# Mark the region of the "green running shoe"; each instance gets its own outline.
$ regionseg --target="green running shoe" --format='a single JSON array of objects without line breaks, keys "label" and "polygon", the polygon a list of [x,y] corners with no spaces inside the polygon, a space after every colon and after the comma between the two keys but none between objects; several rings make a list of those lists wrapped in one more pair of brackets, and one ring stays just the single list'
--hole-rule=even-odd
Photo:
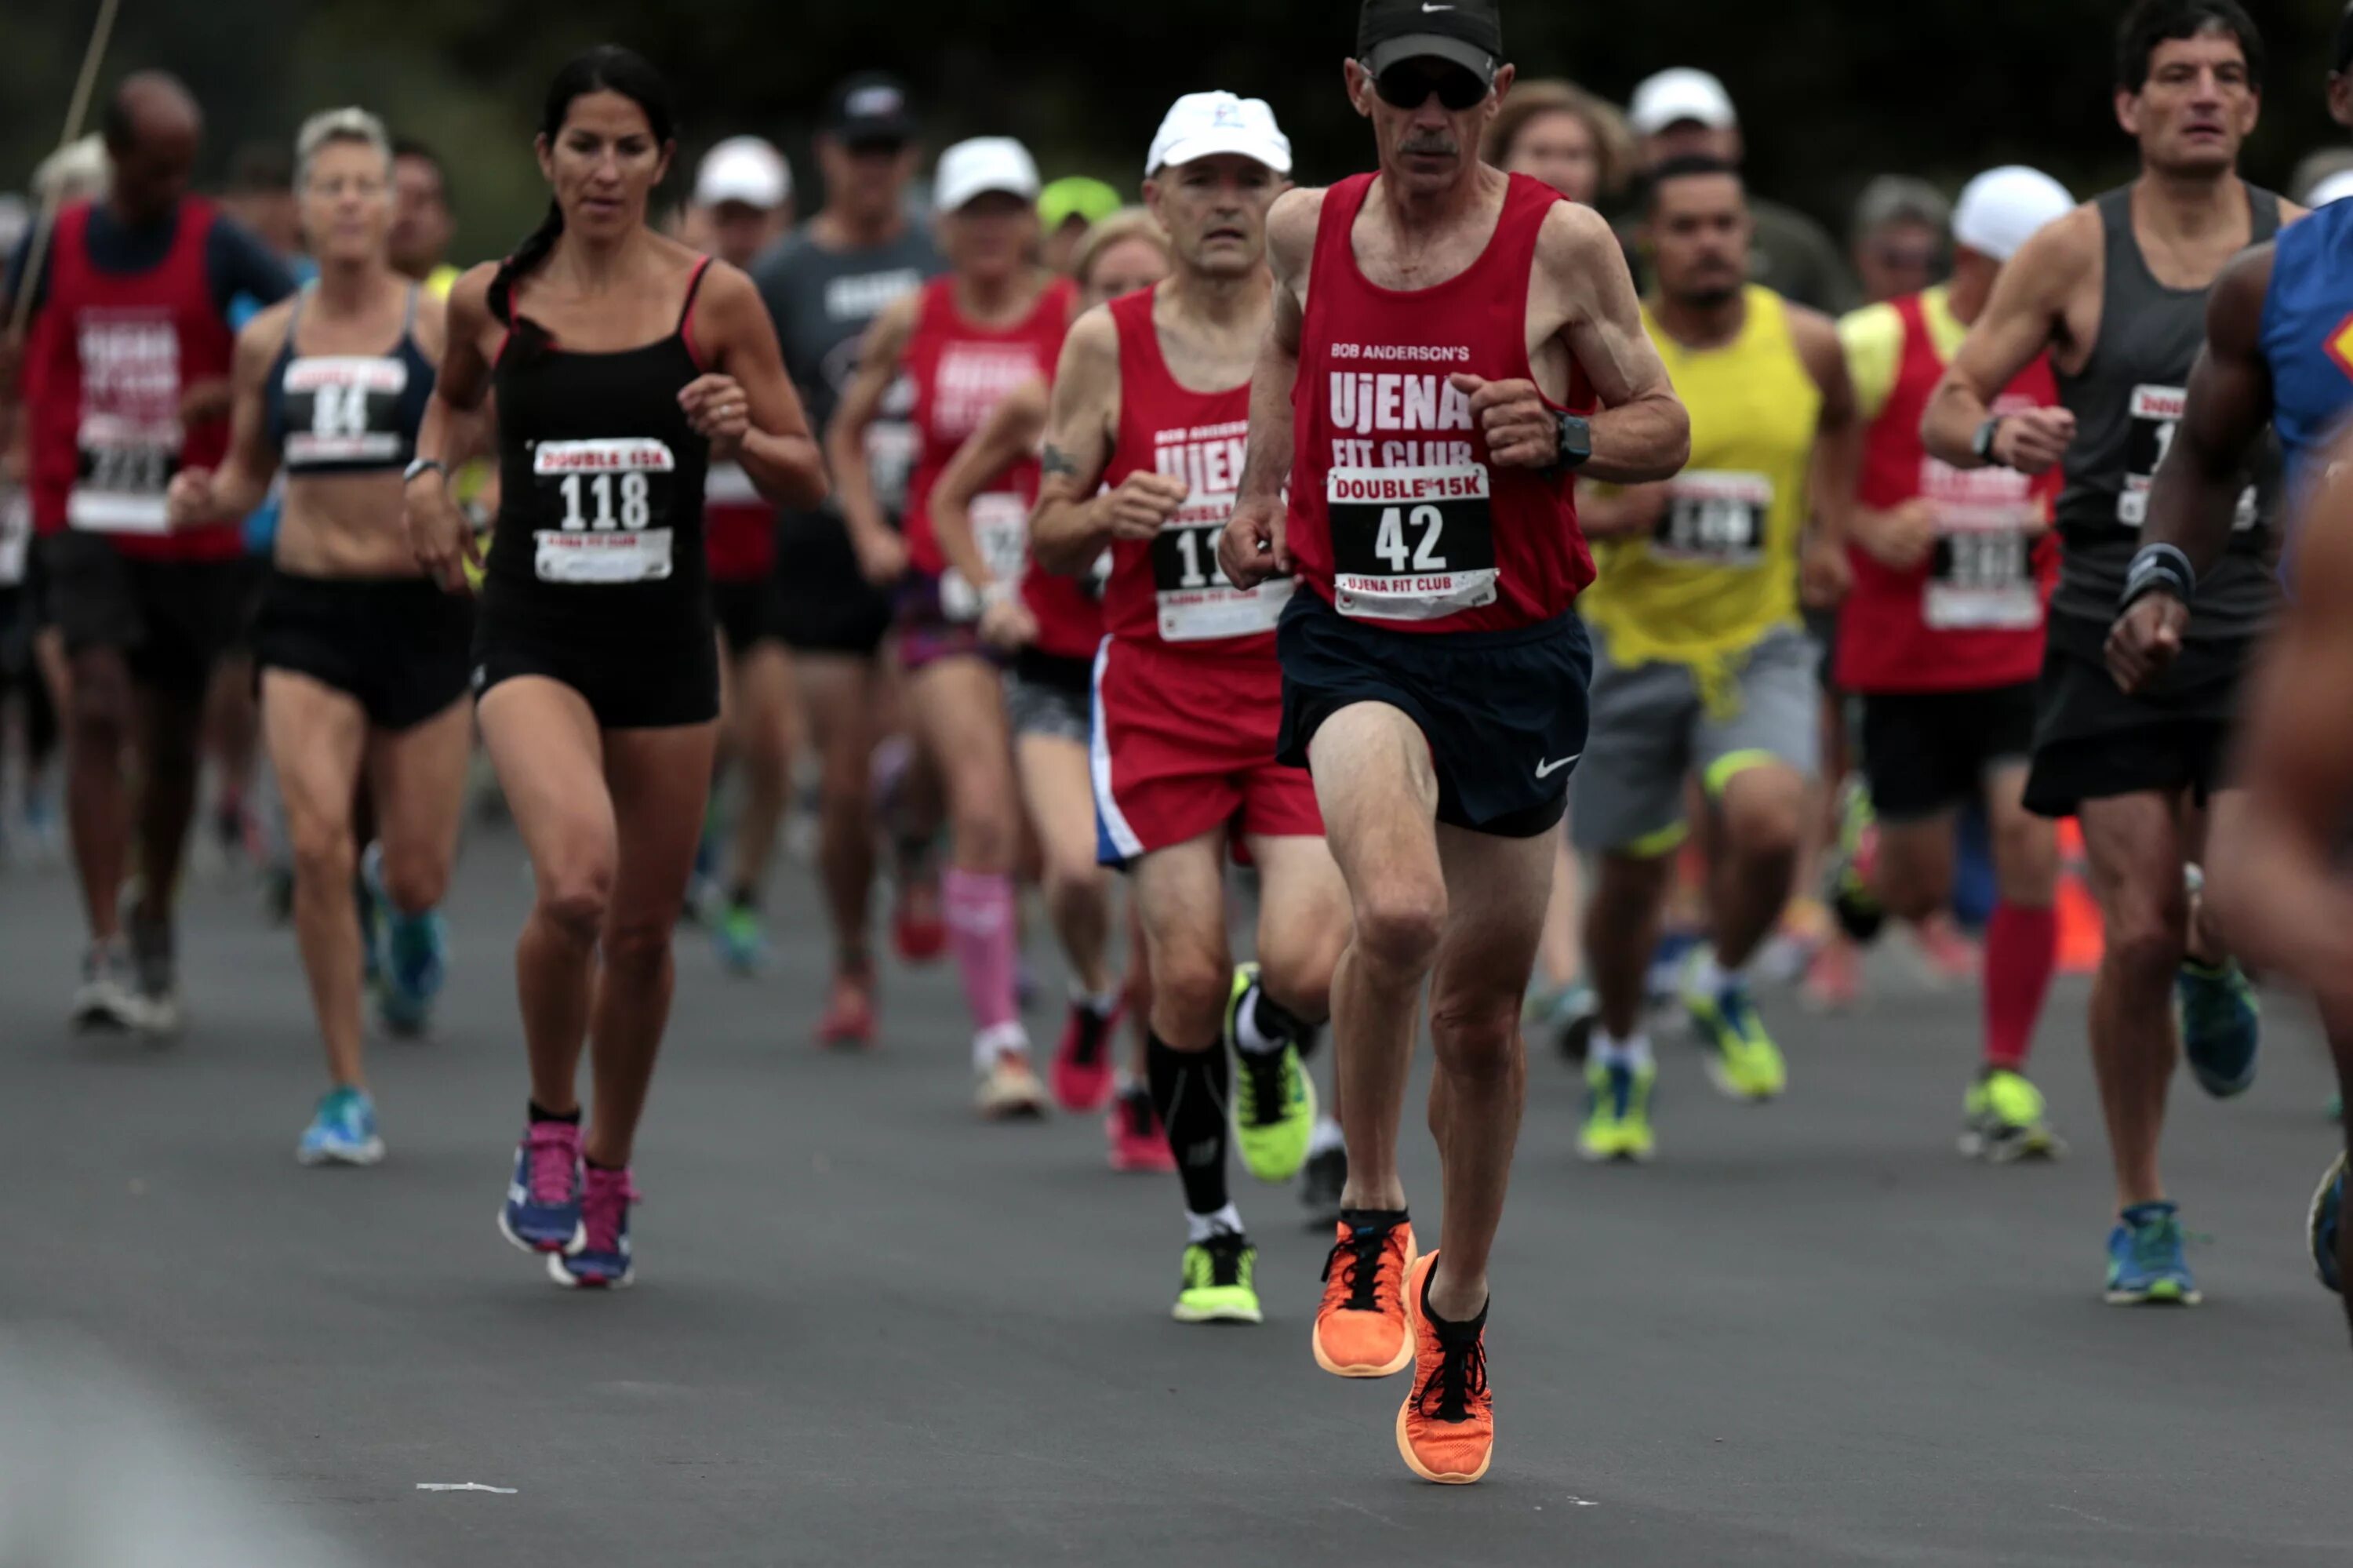
[{"label": "green running shoe", "polygon": [[1706,1056],[1706,1069],[1716,1088],[1729,1097],[1760,1103],[1778,1096],[1786,1089],[1787,1076],[1785,1060],[1758,1019],[1743,981],[1735,979],[1709,994],[1693,983],[1706,949],[1701,948],[1686,965],[1683,1000]]},{"label": "green running shoe", "polygon": [[2242,1093],[2255,1081],[2260,1040],[2260,1002],[2252,984],[2235,959],[2226,959],[2219,968],[2209,969],[2193,961],[2184,961],[2177,976],[2177,1011],[2184,1056],[2200,1086],[2213,1097],[2227,1098]]},{"label": "green running shoe", "polygon": [[1885,910],[1872,885],[1878,852],[1878,832],[1872,800],[1866,787],[1859,779],[1850,783],[1842,794],[1839,838],[1830,860],[1827,900],[1843,933],[1857,944],[1867,945],[1876,938],[1885,922]]},{"label": "green running shoe", "polygon": [[1256,1179],[1268,1183],[1285,1183],[1296,1176],[1306,1161],[1317,1113],[1317,1096],[1294,1042],[1285,1042],[1278,1050],[1257,1052],[1241,1049],[1237,1042],[1240,1010],[1257,990],[1261,967],[1253,962],[1236,966],[1225,1021],[1225,1038],[1236,1059],[1233,1113],[1237,1143],[1243,1164]]},{"label": "green running shoe", "polygon": [[1654,1155],[1654,1138],[1647,1112],[1656,1075],[1655,1065],[1646,1063],[1639,1068],[1606,1064],[1593,1056],[1587,1064],[1588,1115],[1578,1139],[1580,1157],[1594,1163],[1616,1160],[1647,1161]]},{"label": "green running shoe", "polygon": [[2026,1077],[2011,1069],[1989,1068],[1970,1086],[1965,1099],[1965,1126],[1957,1143],[1962,1155],[1998,1164],[2030,1159],[2059,1159],[2066,1153],[2065,1144],[2046,1126],[2044,1097]]},{"label": "green running shoe", "polygon": [[1171,1312],[1180,1322],[1262,1322],[1262,1311],[1253,1285],[1256,1250],[1242,1234],[1219,1230],[1203,1242],[1187,1245],[1183,1255],[1183,1287]]}]

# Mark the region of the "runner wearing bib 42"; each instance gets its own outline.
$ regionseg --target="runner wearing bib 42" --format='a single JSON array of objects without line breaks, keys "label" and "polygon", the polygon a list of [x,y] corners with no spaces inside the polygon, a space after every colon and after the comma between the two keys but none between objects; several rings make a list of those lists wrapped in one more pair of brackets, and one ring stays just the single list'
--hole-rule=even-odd
[{"label": "runner wearing bib 42", "polygon": [[[1870,797],[1852,817],[1834,895],[1862,927],[1883,908],[1916,923],[1949,907],[1954,880],[1956,809],[1980,800],[1988,811],[1999,894],[1985,936],[1983,1065],[1966,1099],[1962,1150],[2000,1162],[2060,1151],[2023,1065],[2055,961],[2055,838],[2051,825],[2024,810],[2022,795],[2034,721],[2034,677],[2042,659],[2044,599],[2057,569],[2057,543],[2047,525],[2059,479],[1998,468],[1958,470],[1926,453],[1919,434],[1921,417],[1949,358],[1984,307],[2004,260],[2039,227],[2065,214],[2073,200],[2049,176],[2014,165],[1980,175],[1964,189],[1954,216],[1955,281],[1854,313],[1840,325],[1859,403],[1869,422],[1848,546],[1853,585],[1841,612],[1837,684],[1861,696],[1862,763]],[[2038,358],[1995,399],[1998,417],[2052,407],[2059,399],[2047,358]]]},{"label": "runner wearing bib 42", "polygon": [[1742,973],[1788,903],[1818,742],[1818,654],[1798,620],[1801,551],[1816,569],[1842,567],[1832,530],[1809,537],[1810,503],[1830,521],[1844,498],[1810,480],[1819,452],[1840,450],[1852,428],[1852,397],[1832,323],[1745,280],[1751,228],[1738,173],[1714,159],[1683,159],[1652,174],[1648,215],[1658,286],[1643,321],[1692,418],[1692,465],[1662,486],[1594,497],[1588,512],[1601,576],[1582,607],[1597,635],[1592,739],[1577,781],[1573,832],[1579,845],[1603,857],[1586,935],[1599,1014],[1588,1051],[1589,1113],[1580,1147],[1587,1159],[1649,1158],[1653,1143],[1646,1107],[1655,1071],[1642,1024],[1648,967],[1685,817],[1685,782],[1695,776],[1718,821],[1711,889],[1713,948],[1695,950],[1684,974],[1683,999],[1719,1090],[1739,1098],[1768,1099],[1786,1087],[1786,1067],[1751,1003]]},{"label": "runner wearing bib 42", "polygon": [[[1477,1481],[1492,1463],[1495,1412],[1484,1339],[1489,1264],[1525,1093],[1519,1013],[1548,904],[1567,778],[1584,744],[1587,640],[1569,606],[1592,576],[1572,490],[1577,468],[1613,483],[1661,481],[1683,465],[1689,428],[1641,321],[1623,257],[1604,221],[1536,182],[1482,164],[1475,154],[1511,84],[1496,0],[1365,0],[1345,78],[1353,109],[1371,122],[1382,167],[1324,190],[1286,193],[1269,214],[1274,316],[1253,375],[1247,467],[1219,559],[1236,588],[1294,570],[1300,580],[1277,629],[1284,683],[1282,758],[1308,768],[1353,907],[1350,943],[1335,969],[1331,999],[1349,1170],[1314,1340],[1321,1364],[1345,1376],[1377,1376],[1411,1366],[1412,1385],[1393,1424],[1399,1455],[1418,1476],[1446,1484]],[[1429,1110],[1444,1174],[1444,1251],[1418,1256],[1395,1147],[1426,988],[1437,1069]]]}]

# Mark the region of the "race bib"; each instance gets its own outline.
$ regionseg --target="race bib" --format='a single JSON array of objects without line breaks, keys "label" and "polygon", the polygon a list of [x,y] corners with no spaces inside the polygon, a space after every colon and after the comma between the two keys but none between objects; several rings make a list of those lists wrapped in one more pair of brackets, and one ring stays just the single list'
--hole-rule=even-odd
[{"label": "race bib", "polygon": [[1232,494],[1194,495],[1178,508],[1150,543],[1150,561],[1155,586],[1159,636],[1170,643],[1253,635],[1272,630],[1293,588],[1291,578],[1272,579],[1250,591],[1234,588],[1223,572],[1217,555],[1218,541],[1235,507]]},{"label": "race bib", "polygon": [[1397,468],[1333,468],[1326,476],[1326,503],[1335,557],[1335,607],[1347,615],[1399,620],[1429,620],[1493,603],[1498,595],[1488,470],[1479,463],[1454,466]]},{"label": "race bib", "polygon": [[1651,553],[1663,560],[1721,568],[1751,569],[1763,562],[1767,527],[1774,497],[1772,480],[1760,473],[1688,470],[1668,482],[1668,505],[1654,528]]},{"label": "race bib", "polygon": [[[1029,507],[1017,493],[991,493],[974,497],[967,513],[978,549],[995,581],[1010,584],[1019,583],[1027,562]],[[977,619],[984,606],[979,593],[961,573],[950,567],[942,576],[940,588],[941,608],[948,619],[960,621]]]},{"label": "race bib", "polygon": [[565,584],[622,584],[666,579],[672,571],[671,513],[676,463],[670,447],[656,438],[540,441],[533,448],[534,501],[542,525],[534,530],[536,576],[542,581]]},{"label": "race bib", "polygon": [[[2129,418],[2126,440],[2126,471],[2116,505],[2118,524],[2136,530],[2144,524],[2147,504],[2147,493],[2173,439],[2175,429],[2186,408],[2186,389],[2144,384],[2133,387],[2128,403]],[[2252,484],[2240,495],[2233,518],[2233,529],[2244,530],[2255,527],[2258,518],[2258,495]]]},{"label": "race bib", "polygon": [[401,359],[380,357],[302,357],[289,364],[284,379],[286,436],[283,458],[289,469],[344,464],[391,464],[404,460],[407,444],[398,428],[398,406],[408,382],[408,366]]},{"label": "race bib", "polygon": [[2031,630],[2042,620],[2042,606],[2032,564],[2032,541],[2028,533],[2013,524],[1987,527],[1956,527],[1940,517],[1940,532],[1934,547],[1930,573],[1924,588],[1924,623],[1935,630]]},{"label": "race bib", "polygon": [[78,476],[68,500],[67,522],[72,529],[92,532],[161,535],[168,530],[165,498],[170,480],[177,470],[184,434],[175,418],[168,423],[139,422],[106,413],[86,415],[79,427]]}]

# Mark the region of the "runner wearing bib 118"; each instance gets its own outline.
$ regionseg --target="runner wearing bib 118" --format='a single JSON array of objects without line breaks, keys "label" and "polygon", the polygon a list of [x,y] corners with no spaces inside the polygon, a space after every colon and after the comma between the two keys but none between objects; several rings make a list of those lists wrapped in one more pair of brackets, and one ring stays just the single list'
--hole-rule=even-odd
[{"label": "runner wearing bib 118", "polygon": [[[2059,480],[1996,467],[1961,471],[1925,452],[1919,418],[1951,355],[1983,309],[2003,263],[2036,230],[2073,206],[2065,190],[2047,175],[2015,165],[1983,174],[1966,186],[1955,212],[1953,282],[1850,315],[1839,328],[1868,433],[1848,540],[1853,586],[1842,608],[1837,657],[1838,687],[1860,694],[1868,806],[1856,795],[1833,896],[1866,927],[1883,908],[1917,923],[1950,906],[1957,807],[1981,800],[1988,810],[1999,895],[1986,934],[1983,1067],[1966,1097],[1962,1151],[1999,1161],[2060,1152],[2023,1066],[2055,960],[2055,830],[2024,808],[2022,796],[2034,719],[2033,678],[2042,661],[2044,602],[2057,571],[2057,546],[2047,526]],[[2046,359],[2037,359],[1995,401],[2001,415],[2055,406],[2058,395]]]},{"label": "runner wearing bib 118", "polygon": [[1646,976],[1685,821],[1685,780],[1696,776],[1716,822],[1711,894],[1712,947],[1695,950],[1683,978],[1684,1001],[1717,1087],[1731,1097],[1762,1101],[1782,1092],[1787,1072],[1748,996],[1743,970],[1778,922],[1791,890],[1818,744],[1817,652],[1799,624],[1799,559],[1828,599],[1845,576],[1835,531],[1808,535],[1810,502],[1829,519],[1847,498],[1839,484],[1813,482],[1817,463],[1849,472],[1855,436],[1852,392],[1832,323],[1746,280],[1751,229],[1741,177],[1727,164],[1685,158],[1652,174],[1647,220],[1658,283],[1644,321],[1691,414],[1692,465],[1667,483],[1590,497],[1586,525],[1597,539],[1600,578],[1582,607],[1598,640],[1591,744],[1577,779],[1574,832],[1579,844],[1603,857],[1586,938],[1599,1012],[1588,1053],[1589,1114],[1579,1147],[1588,1159],[1648,1158],[1653,1146],[1646,1107],[1655,1071],[1641,1022]]},{"label": "runner wearing bib 118", "polygon": [[[1355,1346],[1335,1370],[1370,1376],[1411,1363],[1413,1384],[1394,1422],[1398,1449],[1414,1473],[1442,1483],[1475,1482],[1492,1459],[1495,1416],[1483,1338],[1488,1268],[1525,1091],[1518,1014],[1546,912],[1569,771],[1585,745],[1586,638],[1569,606],[1592,576],[1573,500],[1573,469],[1621,483],[1663,479],[1683,465],[1687,421],[1641,324],[1630,275],[1608,226],[1537,182],[1481,164],[1475,152],[1511,83],[1495,0],[1429,7],[1404,0],[1366,0],[1345,79],[1353,107],[1372,122],[1381,169],[1323,190],[1287,193],[1270,213],[1274,319],[1252,376],[1248,462],[1220,562],[1238,588],[1293,570],[1300,578],[1277,630],[1285,686],[1279,757],[1311,770],[1331,850],[1350,888],[1354,933],[1333,979],[1334,1028],[1349,1166],[1332,1290],[1319,1310],[1317,1343]],[[1395,1148],[1426,980],[1437,1066],[1430,1111],[1444,1172],[1443,1251],[1417,1258]]]}]

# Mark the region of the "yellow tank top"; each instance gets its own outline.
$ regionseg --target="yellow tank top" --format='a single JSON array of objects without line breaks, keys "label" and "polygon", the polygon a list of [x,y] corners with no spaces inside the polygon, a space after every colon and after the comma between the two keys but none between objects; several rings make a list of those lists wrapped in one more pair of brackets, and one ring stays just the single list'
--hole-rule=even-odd
[{"label": "yellow tank top", "polygon": [[1668,509],[1651,535],[1594,542],[1599,581],[1580,598],[1579,609],[1605,636],[1611,660],[1624,665],[1665,661],[1698,666],[1719,663],[1798,618],[1797,555],[1808,512],[1807,484],[1821,397],[1797,349],[1782,298],[1753,283],[1746,289],[1746,320],[1737,338],[1725,346],[1694,352],[1665,334],[1645,306],[1642,320],[1688,412],[1692,436],[1690,463],[1669,485]]},{"label": "yellow tank top", "polygon": [[445,300],[462,273],[459,268],[445,262],[434,268],[421,285],[429,296]]}]

